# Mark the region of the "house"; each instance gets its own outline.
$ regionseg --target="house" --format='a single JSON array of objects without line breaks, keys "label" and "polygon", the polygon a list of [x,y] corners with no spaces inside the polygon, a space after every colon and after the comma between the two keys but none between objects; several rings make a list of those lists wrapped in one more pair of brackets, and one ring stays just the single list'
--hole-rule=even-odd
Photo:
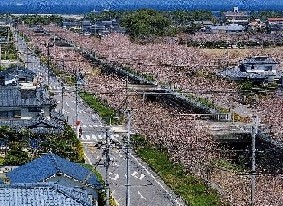
[{"label": "house", "polygon": [[245,29],[245,27],[241,25],[235,24],[228,24],[230,25],[225,25],[211,26],[207,27],[206,32],[209,33],[242,33]]},{"label": "house", "polygon": [[228,23],[229,24],[233,23],[231,24],[247,25],[249,22],[250,14],[248,12],[244,11],[239,11],[239,8],[234,6],[233,11],[229,11],[223,12],[223,18],[224,22]]},{"label": "house", "polygon": [[65,120],[63,115],[52,111],[50,117],[45,117],[42,115],[38,115],[40,116],[30,119],[18,119],[14,118],[14,119],[9,118],[0,120],[0,126],[7,126],[12,128],[16,130],[21,130],[22,128],[26,128],[30,130],[32,132],[38,134],[54,134],[63,133],[65,130]]},{"label": "house", "polygon": [[26,124],[21,125],[28,129],[37,134],[56,133],[63,133],[65,129],[64,124],[64,118],[63,116],[59,117],[57,117],[53,114],[57,114],[60,115],[60,114],[52,112],[51,113],[51,118],[42,116],[44,115],[39,115],[38,117],[30,119],[30,121],[27,121]]},{"label": "house", "polygon": [[39,85],[36,81],[36,74],[29,69],[16,67],[18,68],[9,68],[0,72],[0,126],[8,126],[15,129],[28,128],[37,133],[60,133],[64,131],[64,117],[62,117],[52,109],[56,107],[56,101],[50,97],[49,93],[46,88]]},{"label": "house", "polygon": [[2,71],[0,71],[0,86],[16,85],[18,83],[22,84],[23,83],[33,83],[35,79],[36,75],[33,71],[30,70],[23,67],[10,67],[12,68],[8,68]]},{"label": "house", "polygon": [[29,184],[20,184],[8,185],[0,184],[0,205],[7,206],[5,205],[18,206],[27,206],[25,205],[34,206],[55,206],[53,205],[60,206],[91,206],[95,205],[89,197],[86,191],[78,188],[71,188],[63,186],[53,183],[33,183]]},{"label": "house", "polygon": [[40,115],[47,117],[51,116],[50,115],[50,111],[56,104],[55,100],[51,99],[46,89],[42,87],[37,88],[37,87],[31,85],[25,86],[0,86],[0,120],[29,119],[35,118]]},{"label": "house", "polygon": [[272,58],[267,56],[257,56],[253,57],[247,58],[241,61],[238,66],[231,68],[225,69],[217,74],[223,77],[227,77],[232,80],[243,80],[248,79],[256,81],[272,81],[277,79],[278,81],[281,77],[281,75],[278,71],[278,65],[279,63]]},{"label": "house", "polygon": [[87,20],[85,20],[81,22],[81,28],[82,32],[89,32],[90,28],[92,24],[91,25],[91,21]]},{"label": "house", "polygon": [[283,31],[283,18],[268,18],[267,21],[267,27],[271,32],[282,31]]},{"label": "house", "polygon": [[109,34],[112,32],[123,33],[125,33],[125,29],[121,27],[120,28],[119,22],[115,19],[111,19],[113,20],[100,20],[93,23],[92,22],[88,20],[84,20],[79,22],[71,22],[63,21],[62,24],[63,28],[67,28],[69,29],[71,28],[80,30],[84,35],[90,35],[92,34],[97,35],[101,35],[101,36]]},{"label": "house", "polygon": [[42,183],[56,183],[56,184],[64,187],[81,189],[85,191],[90,199],[94,202],[97,202],[98,198],[98,191],[103,188],[101,184],[98,180],[95,174],[94,174],[89,170],[80,165],[81,164],[71,162],[53,153],[49,153],[38,158],[7,173],[7,177],[9,178],[11,185],[17,184]]},{"label": "house", "polygon": [[63,21],[62,23],[62,27],[67,29],[71,29],[72,28],[77,29],[81,28],[81,22],[79,21]]},{"label": "house", "polygon": [[268,18],[267,21],[269,25],[273,25],[278,24],[283,25],[283,18]]},{"label": "house", "polygon": [[42,26],[40,25],[36,25],[32,27],[33,32],[39,34],[45,34],[46,32]]},{"label": "house", "polygon": [[267,56],[254,56],[256,57],[247,58],[241,61],[239,65],[239,67],[240,71],[250,73],[263,73],[272,75],[276,75],[277,73],[277,68],[279,63],[272,58]]}]

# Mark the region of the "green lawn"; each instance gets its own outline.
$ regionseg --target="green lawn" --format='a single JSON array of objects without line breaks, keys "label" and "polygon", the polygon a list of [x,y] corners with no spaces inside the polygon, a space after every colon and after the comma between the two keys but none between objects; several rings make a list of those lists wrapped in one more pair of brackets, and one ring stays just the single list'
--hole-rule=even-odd
[{"label": "green lawn", "polygon": [[108,124],[110,124],[110,120],[112,125],[116,125],[120,123],[121,123],[122,119],[120,116],[117,120],[117,118],[115,118],[117,113],[114,109],[111,108],[94,95],[86,92],[80,92],[79,94],[84,101],[95,111],[96,111],[103,120],[105,122]]},{"label": "green lawn", "polygon": [[[187,205],[194,206],[212,206],[221,205],[221,202],[217,192],[210,189],[208,187],[202,180],[190,174],[185,173],[184,167],[180,164],[176,164],[171,161],[167,152],[166,151],[162,151],[151,145],[145,143],[143,139],[143,146],[139,146],[139,142],[135,146],[135,150],[139,157],[140,157],[154,170],[173,191],[183,199]],[[140,142],[140,136],[139,139]]]}]

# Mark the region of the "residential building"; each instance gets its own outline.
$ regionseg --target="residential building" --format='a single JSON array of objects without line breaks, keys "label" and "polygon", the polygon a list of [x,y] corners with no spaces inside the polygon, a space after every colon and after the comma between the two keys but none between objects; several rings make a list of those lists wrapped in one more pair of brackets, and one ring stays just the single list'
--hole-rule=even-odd
[{"label": "residential building", "polygon": [[268,18],[267,21],[269,25],[279,24],[283,25],[283,18]]},{"label": "residential building", "polygon": [[46,87],[42,87],[37,80],[36,74],[30,70],[25,68],[13,67],[15,68],[8,68],[0,72],[0,126],[8,126],[16,129],[27,128],[36,133],[59,133],[63,132],[65,128],[64,123],[65,119],[62,115],[54,111],[56,105],[56,101],[50,97],[49,93]]},{"label": "residential building", "polygon": [[5,206],[28,206],[26,205],[33,206],[55,206],[53,205],[60,206],[93,206],[98,204],[92,202],[88,195],[86,191],[78,188],[71,188],[52,183],[34,183],[30,184],[20,184],[8,185],[0,184],[0,205]]},{"label": "residential building", "polygon": [[263,82],[264,81],[271,81],[278,80],[280,79],[282,74],[278,71],[278,67],[279,63],[272,58],[267,56],[254,56],[256,57],[247,58],[241,61],[238,66],[232,68],[228,68],[218,73],[220,76],[229,78],[232,80],[242,80],[246,79]]},{"label": "residential building", "polygon": [[0,71],[0,86],[16,85],[18,81],[19,84],[28,83],[34,83],[35,81],[36,74],[30,70],[22,67],[10,67],[12,68],[8,68],[2,71]]},{"label": "residential building", "polygon": [[0,87],[0,119],[3,120],[27,119],[37,118],[40,114],[46,117],[50,117],[50,113],[52,108],[56,106],[55,100],[51,99],[46,89],[42,87],[37,88],[37,87],[31,85],[25,86],[4,86]]},{"label": "residential building", "polygon": [[52,153],[49,153],[38,158],[7,173],[7,177],[8,177],[11,185],[20,184],[24,184],[49,183],[54,183],[64,187],[80,189],[86,192],[88,197],[93,203],[97,203],[98,199],[98,191],[103,188],[101,184],[98,180],[95,174],[91,171],[85,168],[79,164],[71,162],[59,156]]},{"label": "residential building", "polygon": [[72,29],[70,28],[77,29],[81,28],[81,22],[79,21],[63,21],[62,23],[62,27],[68,29]]},{"label": "residential building", "polygon": [[267,56],[254,56],[256,57],[247,58],[241,61],[239,65],[239,67],[240,71],[250,73],[266,73],[272,75],[276,75],[277,73],[277,68],[279,63],[272,58]]},{"label": "residential building", "polygon": [[209,33],[240,33],[244,32],[245,28],[244,26],[236,24],[228,24],[230,25],[226,25],[210,26],[206,28],[206,32]]},{"label": "residential building", "polygon": [[101,36],[109,34],[112,32],[123,33],[125,33],[125,29],[121,27],[116,19],[111,19],[113,20],[103,20],[97,21],[94,23],[88,20],[79,21],[71,22],[63,21],[62,24],[63,28],[71,29],[75,29],[79,30],[85,35],[90,35],[92,34],[97,35],[101,35]]},{"label": "residential building", "polygon": [[268,18],[266,23],[267,25],[267,27],[271,33],[273,33],[277,31],[283,31],[283,18]]}]

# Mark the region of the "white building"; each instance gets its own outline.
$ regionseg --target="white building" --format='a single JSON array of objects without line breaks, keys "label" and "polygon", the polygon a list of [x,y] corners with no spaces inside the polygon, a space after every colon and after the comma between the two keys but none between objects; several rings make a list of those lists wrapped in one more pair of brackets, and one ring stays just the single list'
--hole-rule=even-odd
[{"label": "white building", "polygon": [[277,75],[277,71],[278,65],[279,63],[272,58],[267,56],[254,56],[256,57],[247,58],[240,62],[239,67],[241,72],[253,73],[257,73],[273,75]]}]

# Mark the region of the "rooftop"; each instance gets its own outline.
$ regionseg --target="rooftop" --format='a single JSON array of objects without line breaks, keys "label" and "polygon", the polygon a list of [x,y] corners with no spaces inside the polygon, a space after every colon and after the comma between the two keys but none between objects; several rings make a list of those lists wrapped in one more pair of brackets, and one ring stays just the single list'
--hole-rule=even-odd
[{"label": "rooftop", "polygon": [[231,79],[232,80],[252,79],[257,80],[263,80],[267,79],[269,75],[265,74],[258,73],[254,73],[244,72],[240,71],[239,67],[233,67],[220,72],[217,74],[220,75],[222,77],[226,77]]},{"label": "rooftop", "polygon": [[55,206],[53,205],[60,206],[90,206],[92,205],[90,201],[86,192],[80,189],[76,188],[70,188],[58,185],[51,183],[43,183],[39,184],[26,184],[4,185],[0,185],[0,205],[23,206],[29,205],[30,206]]},{"label": "rooftop", "polygon": [[0,71],[0,77],[15,76],[15,75],[22,76],[26,76],[35,77],[36,75],[37,74],[32,71],[26,68],[22,67],[10,67],[12,68],[8,68],[2,71]]},{"label": "rooftop", "polygon": [[283,21],[283,18],[268,18],[268,21]]},{"label": "rooftop", "polygon": [[49,118],[44,117],[40,117],[29,119],[21,119],[5,120],[1,120],[0,122],[0,126],[8,126],[17,130],[21,130],[23,128],[28,128],[33,132],[38,134],[55,133],[59,133],[63,132],[65,128],[63,123],[64,119],[60,114],[53,112],[51,112],[51,117]]},{"label": "rooftop", "polygon": [[49,96],[47,92],[44,88],[40,87],[40,88],[30,90],[26,89],[21,89],[20,87],[16,86],[0,86],[0,107],[21,107],[38,106],[49,105],[54,103],[52,99]]},{"label": "rooftop", "polygon": [[241,63],[246,64],[277,64],[279,63],[272,58],[267,56],[254,56],[256,57],[252,57],[244,59]]},{"label": "rooftop", "polygon": [[62,174],[66,176],[70,177],[77,181],[84,182],[88,185],[92,187],[100,190],[102,186],[95,175],[87,169],[76,163],[71,162],[59,156],[52,153],[47,154],[42,156],[26,164],[15,169],[7,174],[9,179],[12,184],[23,183],[35,183],[42,182],[51,177],[57,174]]},{"label": "rooftop", "polygon": [[216,26],[210,26],[209,28],[213,30],[218,30],[233,31],[241,31],[245,29],[244,26],[236,24],[228,24],[230,25]]}]

